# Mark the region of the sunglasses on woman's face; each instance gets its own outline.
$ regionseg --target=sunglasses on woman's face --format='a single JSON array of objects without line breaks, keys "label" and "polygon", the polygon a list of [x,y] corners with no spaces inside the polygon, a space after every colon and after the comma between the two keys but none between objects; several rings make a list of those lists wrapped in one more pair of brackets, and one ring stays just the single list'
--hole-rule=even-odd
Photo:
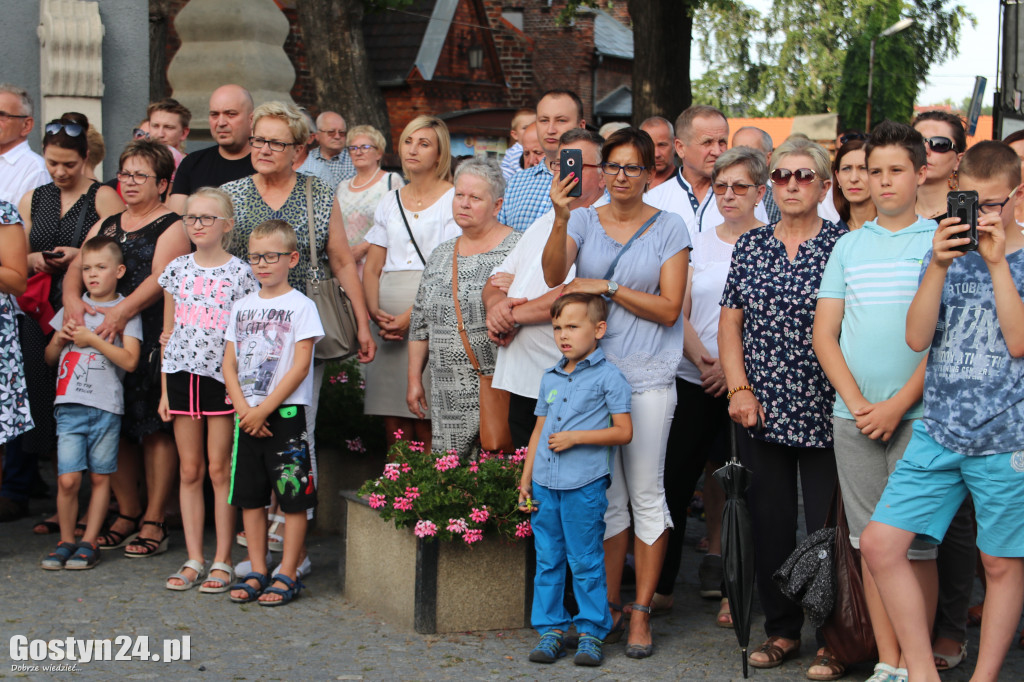
[{"label": "sunglasses on woman's face", "polygon": [[776,168],[771,174],[771,178],[774,184],[781,185],[787,185],[791,177],[795,177],[797,183],[801,185],[807,185],[813,183],[816,177],[816,173],[813,169],[803,168],[795,170]]},{"label": "sunglasses on woman's face", "polygon": [[45,127],[45,133],[49,135],[56,135],[63,129],[66,134],[71,137],[77,137],[81,135],[83,131],[83,127],[81,125],[74,123],[62,122],[58,120],[49,122]]},{"label": "sunglasses on woman's face", "polygon": [[924,141],[933,152],[940,153],[945,153],[956,150],[954,142],[950,138],[942,136],[935,136],[937,137],[925,138]]}]

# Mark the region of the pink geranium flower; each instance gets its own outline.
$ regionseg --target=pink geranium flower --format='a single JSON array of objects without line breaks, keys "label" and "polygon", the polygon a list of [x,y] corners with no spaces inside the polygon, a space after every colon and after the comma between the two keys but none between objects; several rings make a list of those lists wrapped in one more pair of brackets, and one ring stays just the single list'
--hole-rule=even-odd
[{"label": "pink geranium flower", "polygon": [[464,532],[463,537],[464,541],[468,544],[472,544],[479,541],[483,539],[483,531],[479,529],[469,529]]},{"label": "pink geranium flower", "polygon": [[397,481],[400,476],[399,464],[391,462],[385,465],[385,468],[383,473],[384,477],[392,481]]},{"label": "pink geranium flower", "polygon": [[420,496],[419,489],[418,487],[406,487],[405,493],[405,497],[409,499],[409,500],[413,500]]},{"label": "pink geranium flower", "polygon": [[457,534],[461,534],[467,531],[468,527],[467,522],[462,518],[456,519],[450,518],[447,528],[448,531]]},{"label": "pink geranium flower", "polygon": [[430,536],[435,536],[437,532],[437,525],[428,520],[419,520],[416,524],[414,530],[414,534],[418,537],[422,538]]},{"label": "pink geranium flower", "polygon": [[485,523],[489,517],[489,512],[486,507],[481,509],[473,508],[470,516],[472,521],[476,523]]},{"label": "pink geranium flower", "polygon": [[524,538],[532,536],[532,529],[531,525],[529,521],[524,521],[516,525],[515,537],[520,538]]},{"label": "pink geranium flower", "polygon": [[413,506],[412,501],[405,497],[399,496],[395,498],[393,505],[396,510],[403,511],[408,511],[412,510]]},{"label": "pink geranium flower", "polygon": [[369,495],[369,506],[373,509],[378,509],[386,506],[386,497],[382,494],[375,494],[377,493]]}]

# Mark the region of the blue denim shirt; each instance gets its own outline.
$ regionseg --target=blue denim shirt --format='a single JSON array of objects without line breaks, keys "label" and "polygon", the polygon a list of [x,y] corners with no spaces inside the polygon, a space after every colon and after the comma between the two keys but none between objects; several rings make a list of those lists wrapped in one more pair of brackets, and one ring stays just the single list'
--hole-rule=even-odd
[{"label": "blue denim shirt", "polygon": [[563,431],[604,429],[611,425],[611,415],[631,412],[631,387],[617,367],[605,359],[602,349],[598,348],[591,355],[579,361],[570,375],[563,370],[567,361],[564,357],[556,366],[547,370],[542,378],[540,394],[535,413],[546,418],[534,460],[532,481],[551,490],[576,490],[609,474],[614,446],[578,445],[558,453],[552,452],[547,445],[550,434]]}]

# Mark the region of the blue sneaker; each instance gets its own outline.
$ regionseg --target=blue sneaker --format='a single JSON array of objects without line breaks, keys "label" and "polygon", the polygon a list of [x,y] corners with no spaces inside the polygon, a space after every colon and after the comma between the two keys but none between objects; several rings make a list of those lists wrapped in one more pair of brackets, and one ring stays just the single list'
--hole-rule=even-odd
[{"label": "blue sneaker", "polygon": [[554,631],[548,631],[542,635],[539,642],[529,655],[529,661],[548,664],[553,663],[559,658],[566,656],[566,651],[564,646],[562,633]]},{"label": "blue sneaker", "polygon": [[580,666],[599,666],[603,661],[602,640],[587,634],[580,635],[576,654],[574,658],[575,665]]}]

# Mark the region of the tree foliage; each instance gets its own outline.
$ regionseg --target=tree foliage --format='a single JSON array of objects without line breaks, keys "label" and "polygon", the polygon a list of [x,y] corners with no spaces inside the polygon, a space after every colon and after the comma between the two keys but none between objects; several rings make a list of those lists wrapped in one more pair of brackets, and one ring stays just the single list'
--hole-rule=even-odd
[{"label": "tree foliage", "polygon": [[694,85],[694,100],[714,104],[734,116],[785,116],[838,112],[846,126],[863,127],[867,92],[870,39],[903,17],[915,20],[912,26],[900,33],[877,40],[874,77],[873,120],[909,120],[919,87],[932,65],[956,54],[962,22],[974,20],[962,5],[939,0],[775,0],[767,17],[739,0],[710,1],[695,17],[694,35],[698,37],[701,58],[710,68]]}]

